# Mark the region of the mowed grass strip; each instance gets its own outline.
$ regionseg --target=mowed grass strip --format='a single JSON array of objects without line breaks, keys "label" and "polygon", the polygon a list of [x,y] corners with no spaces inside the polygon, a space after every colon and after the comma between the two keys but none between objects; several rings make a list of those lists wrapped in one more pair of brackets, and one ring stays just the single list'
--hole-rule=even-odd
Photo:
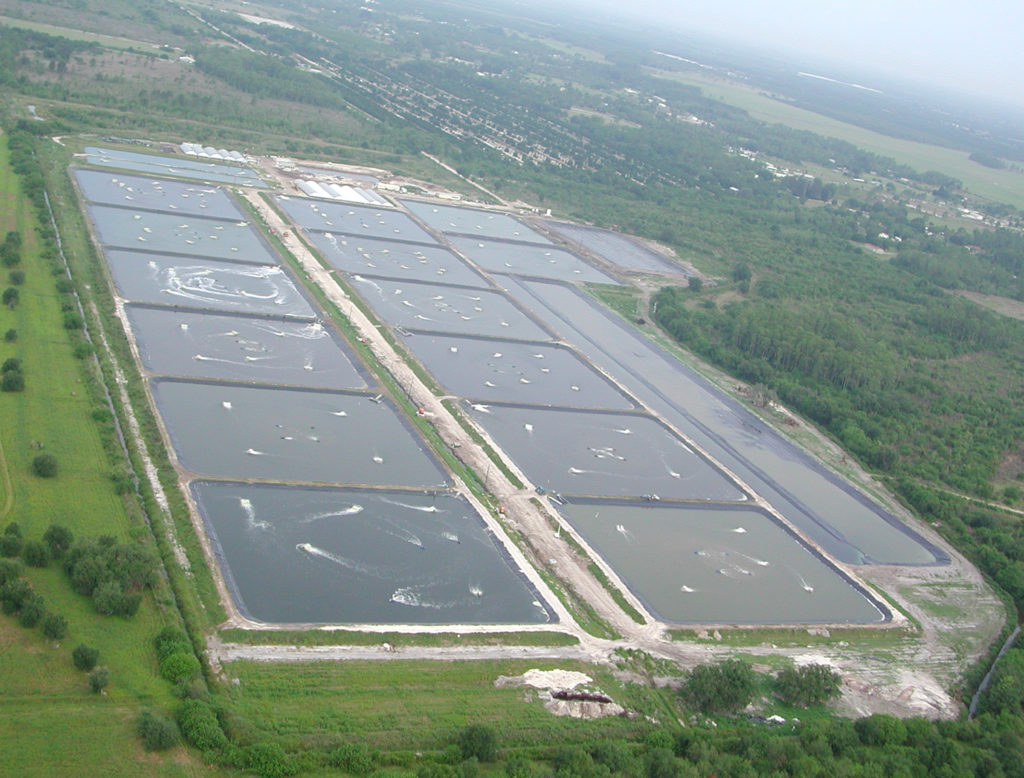
[{"label": "mowed grass strip", "polygon": [[[172,618],[162,614],[149,594],[132,620],[96,615],[90,600],[74,592],[58,562],[46,568],[26,568],[25,577],[45,599],[48,610],[63,615],[68,620],[68,635],[58,643],[45,639],[39,629],[22,629],[14,617],[0,616],[0,754],[4,774],[136,775],[149,773],[175,757],[145,758],[145,768],[135,763],[141,752],[133,731],[134,717],[144,705],[170,710],[175,703],[169,686],[158,674],[151,638]],[[52,522],[65,525],[78,537],[110,534],[122,541],[149,533],[133,500],[117,496],[110,476],[113,468],[91,415],[96,406],[82,380],[87,364],[74,357],[48,262],[40,258],[32,208],[20,195],[18,179],[9,166],[6,142],[0,137],[0,235],[15,229],[22,234],[21,265],[26,277],[16,309],[0,308],[0,333],[14,327],[19,335],[15,343],[0,342],[0,360],[13,356],[22,359],[25,382],[24,392],[0,392],[0,438],[12,489],[10,509],[0,519],[0,527],[17,521],[26,539],[39,539]],[[110,670],[110,685],[103,696],[90,693],[86,676],[72,666],[71,650],[81,642],[100,650],[100,664]],[[32,473],[31,460],[42,451],[56,456],[60,468],[57,477],[43,480]],[[97,769],[96,755],[107,752],[126,769]],[[13,753],[33,769],[10,769]],[[39,722],[52,722],[49,732],[35,726]],[[80,707],[82,715],[68,713]]]},{"label": "mowed grass strip", "polygon": [[642,720],[630,721],[619,716],[589,721],[556,717],[544,709],[538,690],[527,687],[494,687],[499,676],[519,676],[531,668],[581,671],[591,676],[595,685],[614,699],[622,699],[621,688],[606,669],[573,661],[541,660],[509,660],[501,661],[354,661],[282,664],[236,661],[224,665],[226,673],[240,681],[228,688],[232,710],[246,718],[263,734],[279,736],[289,747],[308,746],[332,747],[345,742],[360,742],[385,750],[430,750],[444,748],[462,727],[475,723],[494,728],[501,747],[558,745],[611,737],[636,737],[650,727]]}]

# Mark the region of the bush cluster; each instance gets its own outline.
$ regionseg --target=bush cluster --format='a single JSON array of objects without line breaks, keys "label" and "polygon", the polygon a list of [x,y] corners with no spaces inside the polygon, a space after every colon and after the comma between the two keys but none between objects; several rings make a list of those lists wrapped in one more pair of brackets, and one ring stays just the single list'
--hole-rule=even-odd
[{"label": "bush cluster", "polygon": [[128,618],[135,614],[141,601],[142,590],[154,581],[156,573],[156,559],[149,550],[136,543],[119,543],[111,536],[101,536],[97,538],[81,539],[73,543],[64,556],[64,567],[74,589],[84,595],[92,597],[95,610],[105,615],[118,615]]}]

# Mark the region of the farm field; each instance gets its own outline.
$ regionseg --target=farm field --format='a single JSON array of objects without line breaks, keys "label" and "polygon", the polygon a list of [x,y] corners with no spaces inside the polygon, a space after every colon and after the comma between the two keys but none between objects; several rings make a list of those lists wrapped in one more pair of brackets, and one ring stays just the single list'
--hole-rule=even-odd
[{"label": "farm field", "polygon": [[699,86],[706,96],[742,108],[755,118],[771,123],[780,123],[794,128],[840,139],[877,154],[891,157],[922,172],[935,170],[960,179],[972,194],[994,201],[1024,207],[1024,176],[1005,170],[990,169],[970,160],[967,152],[896,138],[843,122],[774,99],[753,88],[720,78],[701,74],[660,71],[651,71],[660,77]]}]

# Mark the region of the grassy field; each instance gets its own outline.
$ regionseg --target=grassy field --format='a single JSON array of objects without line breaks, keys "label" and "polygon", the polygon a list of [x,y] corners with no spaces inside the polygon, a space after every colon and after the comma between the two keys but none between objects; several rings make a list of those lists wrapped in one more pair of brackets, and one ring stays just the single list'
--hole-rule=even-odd
[{"label": "grassy field", "polygon": [[[132,728],[135,715],[145,705],[169,709],[173,703],[168,684],[158,676],[150,639],[169,621],[151,595],[146,597],[137,615],[130,620],[97,616],[89,599],[74,593],[60,567],[53,563],[46,569],[29,568],[25,575],[50,609],[68,619],[68,635],[58,644],[46,640],[37,629],[22,629],[13,617],[0,616],[0,756],[5,774],[96,774],[98,765],[106,775],[189,774],[189,770],[174,763],[175,756],[154,759],[144,754]],[[4,494],[0,496],[0,525],[16,520],[27,539],[38,539],[52,522],[64,524],[77,536],[112,534],[124,540],[147,532],[136,506],[115,494],[109,460],[91,415],[96,405],[82,381],[86,364],[73,356],[49,265],[38,254],[33,211],[19,194],[18,181],[8,165],[7,146],[0,143],[0,232],[17,229],[23,237],[21,270],[26,274],[17,308],[0,308],[0,330],[17,329],[17,342],[0,344],[0,358],[21,357],[26,381],[24,393],[0,393],[0,439],[3,448]],[[71,649],[80,642],[99,648],[101,665],[108,667],[112,682],[101,697],[90,693],[85,676],[71,665]],[[60,470],[55,479],[39,479],[31,473],[31,460],[41,450],[56,455]]]},{"label": "grassy field", "polygon": [[134,50],[154,54],[162,53],[160,47],[147,42],[79,30],[4,16],[0,16],[0,25],[26,29],[86,42],[95,42],[107,48],[123,50]]},{"label": "grassy field", "polygon": [[316,744],[327,747],[345,742],[366,742],[370,747],[391,750],[431,750],[443,748],[460,728],[473,723],[494,727],[502,746],[540,746],[580,742],[605,737],[634,737],[650,728],[645,722],[617,718],[588,721],[553,717],[538,699],[536,690],[520,687],[495,688],[499,676],[519,676],[531,668],[571,670],[587,673],[598,687],[618,701],[624,697],[623,688],[606,670],[575,662],[505,660],[492,662],[358,662],[314,663],[284,666],[238,661],[225,666],[226,672],[240,681],[228,688],[233,710],[250,721],[259,733],[278,735],[287,745]]},{"label": "grassy field", "polygon": [[971,193],[995,201],[1007,203],[1019,208],[1024,207],[1024,177],[1007,170],[990,169],[971,161],[968,153],[929,144],[894,138],[775,100],[750,87],[709,75],[651,70],[655,75],[700,87],[706,96],[744,109],[753,117],[769,123],[776,123],[844,140],[873,153],[891,157],[922,172],[935,170],[960,179]]}]

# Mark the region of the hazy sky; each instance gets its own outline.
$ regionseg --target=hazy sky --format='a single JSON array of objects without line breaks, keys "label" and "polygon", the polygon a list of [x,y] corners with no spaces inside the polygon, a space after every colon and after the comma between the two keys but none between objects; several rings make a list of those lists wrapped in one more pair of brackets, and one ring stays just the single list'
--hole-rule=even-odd
[{"label": "hazy sky", "polygon": [[651,19],[659,18],[681,28],[707,32],[744,41],[752,41],[790,52],[854,63],[885,72],[902,72],[916,80],[944,84],[959,91],[999,97],[1019,105],[1024,104],[1024,0],[776,0],[644,0],[631,4],[613,0],[575,0],[612,13],[622,13],[624,9]]}]

